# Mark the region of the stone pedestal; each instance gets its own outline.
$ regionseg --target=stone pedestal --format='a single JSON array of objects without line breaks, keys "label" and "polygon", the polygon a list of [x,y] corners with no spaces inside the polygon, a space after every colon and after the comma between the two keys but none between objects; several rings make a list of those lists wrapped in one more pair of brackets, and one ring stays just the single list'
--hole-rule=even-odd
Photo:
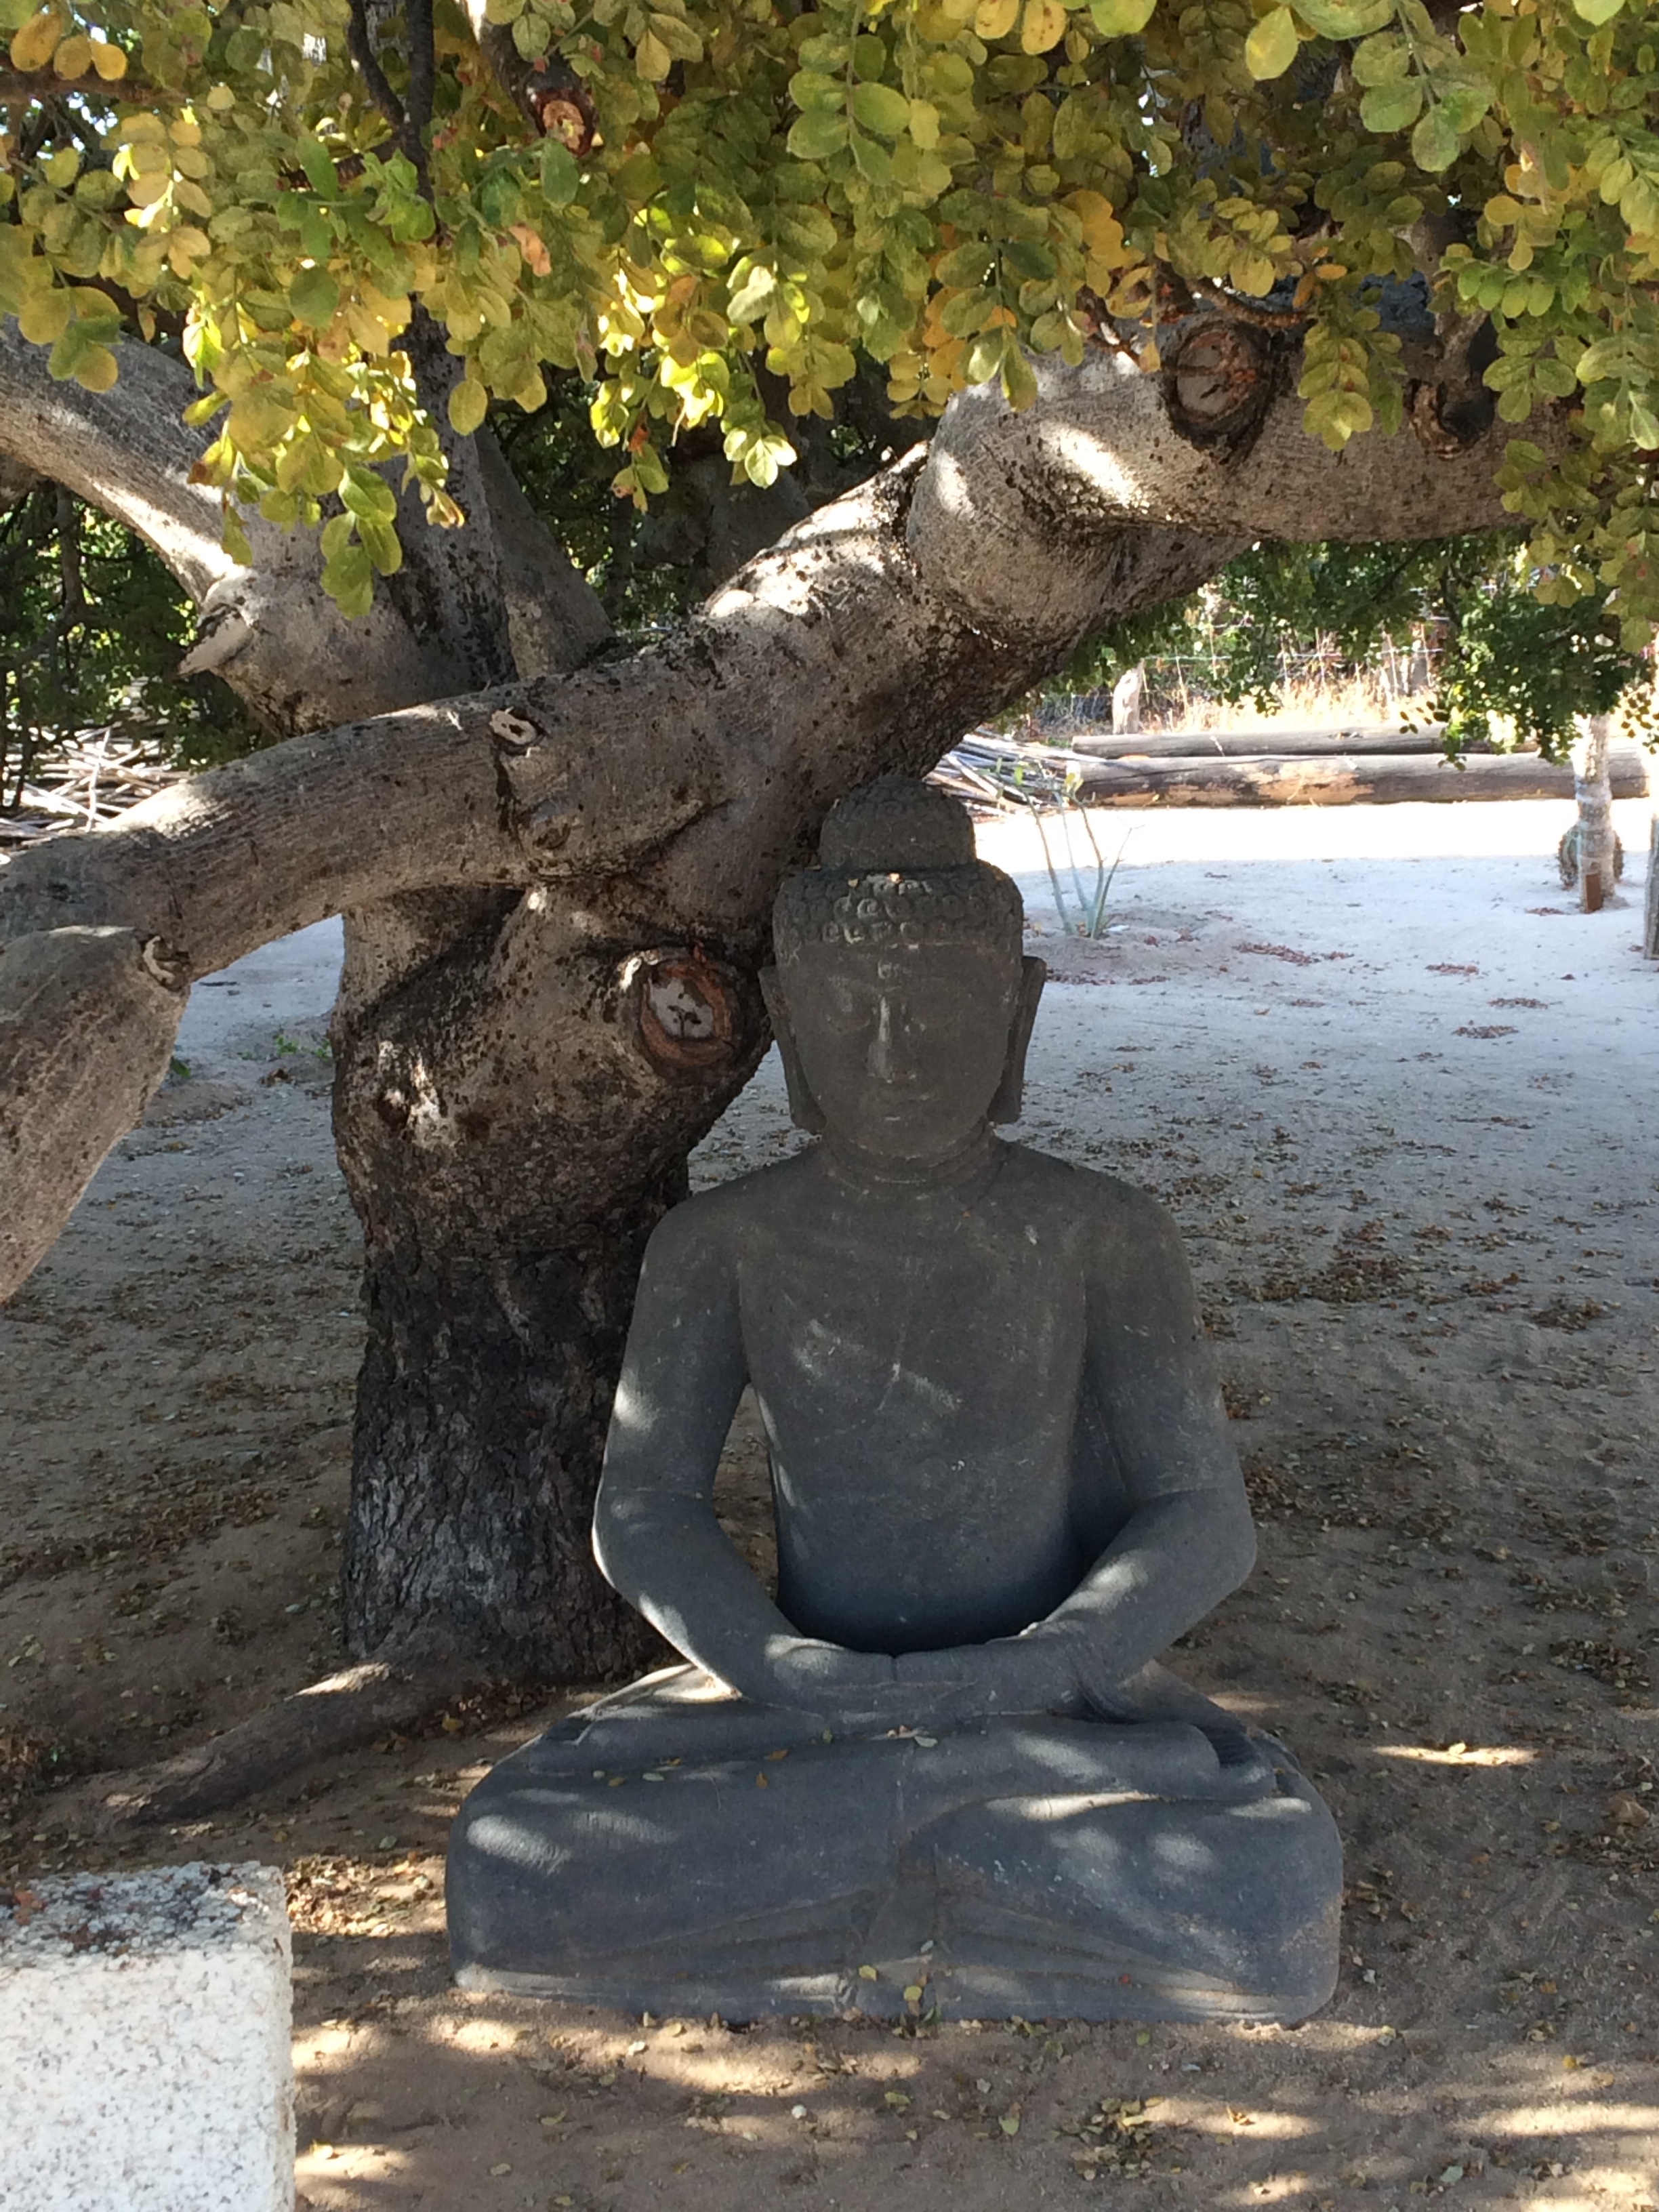
[{"label": "stone pedestal", "polygon": [[0,2142],[0,2212],[293,2212],[290,1938],[280,1874],[251,1863],[58,1878],[0,1892],[0,2081],[4,2086]]}]

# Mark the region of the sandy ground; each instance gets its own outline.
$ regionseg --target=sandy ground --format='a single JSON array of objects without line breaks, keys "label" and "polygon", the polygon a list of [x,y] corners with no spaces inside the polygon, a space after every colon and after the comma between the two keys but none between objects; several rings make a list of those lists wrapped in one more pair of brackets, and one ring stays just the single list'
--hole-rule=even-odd
[{"label": "sandy ground", "polygon": [[[816,2203],[982,2212],[1129,2194],[1146,2206],[1400,2207],[1421,2196],[1636,2212],[1659,2203],[1659,1842],[1654,1624],[1659,1158],[1652,1109],[1658,971],[1638,957],[1636,902],[1579,917],[1553,879],[1562,807],[1540,804],[1105,817],[1101,836],[1121,858],[1103,945],[1066,940],[1030,823],[988,830],[985,848],[1021,875],[1040,950],[1056,969],[1034,1048],[1025,1139],[1156,1188],[1178,1212],[1201,1280],[1262,1528],[1259,1569],[1180,1656],[1194,1680],[1294,1743],[1335,1808],[1349,1853],[1342,1987],[1325,2014],[1297,2030],[996,2025],[901,2033],[837,2021],[728,2027],[459,1996],[447,1984],[441,1936],[442,1836],[459,1794],[536,1723],[453,1712],[435,1735],[320,1768],[236,1818],[149,1838],[132,1857],[260,1856],[288,1867],[296,1928],[301,2192],[320,2212]],[[55,1253],[1,1317],[0,1874],[110,1862],[72,1831],[57,1783],[175,1748],[313,1676],[337,1654],[332,1596],[358,1323],[353,1225],[331,1158],[323,1033],[338,939],[326,927],[261,952],[196,992],[179,1048],[187,1065],[105,1166]],[[771,1066],[702,1148],[700,1176],[732,1174],[793,1142]],[[737,1439],[725,1509],[757,1558],[764,1549],[757,1454]],[[1645,848],[1644,810],[1626,806],[1626,844]]]}]

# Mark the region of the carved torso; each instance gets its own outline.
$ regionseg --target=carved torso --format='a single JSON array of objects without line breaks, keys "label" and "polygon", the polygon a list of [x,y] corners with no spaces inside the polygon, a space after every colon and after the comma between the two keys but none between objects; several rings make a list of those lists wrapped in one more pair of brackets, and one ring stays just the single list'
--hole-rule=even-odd
[{"label": "carved torso", "polygon": [[1060,1603],[1121,1520],[1101,1424],[1089,1414],[1084,1368],[1088,1297],[1085,1255],[1099,1263],[1101,1179],[1017,1147],[1001,1146],[973,1193],[851,1188],[817,1152],[745,1182],[740,1210],[720,1206],[737,1278],[744,1352],[770,1443],[780,1552],[780,1607],[801,1632],[872,1650],[921,1650],[1015,1633]]}]

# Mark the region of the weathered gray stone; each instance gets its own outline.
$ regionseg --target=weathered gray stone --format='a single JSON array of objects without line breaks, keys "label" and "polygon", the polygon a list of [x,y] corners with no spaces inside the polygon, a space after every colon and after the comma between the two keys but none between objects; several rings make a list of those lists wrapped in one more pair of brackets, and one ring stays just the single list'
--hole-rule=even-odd
[{"label": "weathered gray stone", "polygon": [[[1286,1753],[1164,1670],[1157,1657],[1244,1577],[1255,1555],[1248,1504],[1177,1236],[1162,1208],[1132,1187],[998,1139],[992,1125],[1014,1119],[1042,967],[1022,957],[1019,898],[1009,879],[975,861],[968,817],[942,794],[885,778],[830,815],[818,867],[784,885],[768,992],[798,1121],[822,1143],[677,1208],[652,1239],[616,1407],[594,1531],[602,1568],[689,1661],[586,1709],[501,1763],[463,1805],[451,1846],[448,1914],[462,1984],[732,2015],[854,2006],[885,2014],[936,2002],[942,2016],[1303,2017],[1334,1983],[1341,1853],[1331,1817]],[[775,1605],[723,1534],[711,1507],[715,1463],[744,1384],[753,1384],[771,1450],[781,1565]]]}]

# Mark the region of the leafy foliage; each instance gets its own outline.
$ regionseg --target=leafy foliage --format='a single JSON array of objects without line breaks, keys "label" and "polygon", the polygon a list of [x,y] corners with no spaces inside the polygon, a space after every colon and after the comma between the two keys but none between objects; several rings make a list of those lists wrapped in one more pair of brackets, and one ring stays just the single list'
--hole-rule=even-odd
[{"label": "leafy foliage", "polygon": [[[1116,627],[1079,653],[1066,677],[1067,689],[1096,689],[1137,662],[1202,650],[1215,696],[1231,704],[1250,699],[1266,714],[1274,708],[1286,659],[1322,643],[1354,672],[1374,661],[1385,639],[1408,650],[1426,627],[1436,636],[1434,718],[1444,725],[1446,750],[1454,757],[1470,745],[1536,743],[1547,758],[1565,759],[1576,715],[1610,713],[1646,673],[1643,659],[1625,647],[1604,586],[1565,605],[1539,596],[1524,557],[1503,537],[1479,536],[1405,544],[1261,546],[1235,561],[1204,591]],[[1651,732],[1634,708],[1626,710],[1650,741]]]},{"label": "leafy foliage", "polygon": [[[1015,406],[1033,397],[1032,351],[1079,360],[1091,336],[1158,365],[1159,323],[1197,298],[1273,299],[1305,331],[1301,386],[1309,429],[1330,446],[1398,422],[1419,366],[1376,311],[1375,281],[1425,270],[1441,312],[1492,327],[1486,382],[1505,422],[1569,408],[1577,441],[1518,439],[1503,475],[1551,599],[1604,588],[1632,639],[1659,611],[1650,474],[1659,441],[1659,56],[1644,0],[1488,0],[1455,12],[1407,0],[831,0],[798,14],[788,0],[479,0],[471,19],[451,0],[110,0],[93,15],[66,0],[0,0],[12,65],[0,180],[0,301],[63,375],[101,390],[118,374],[112,341],[128,316],[147,334],[176,325],[204,390],[194,416],[217,426],[204,471],[227,493],[229,543],[240,501],[285,525],[323,526],[328,589],[354,611],[401,559],[385,463],[400,461],[438,523],[454,523],[438,428],[416,394],[403,338],[418,309],[441,325],[457,364],[448,422],[468,434],[495,401],[539,410],[553,369],[592,380],[592,428],[623,457],[611,487],[640,505],[665,488],[665,447],[698,425],[715,430],[732,470],[763,487],[795,458],[757,376],[780,380],[785,416],[825,418],[862,363],[880,363],[896,410],[926,416],[963,385],[996,377]],[[479,41],[500,40],[541,92],[508,85]]]},{"label": "leafy foliage", "polygon": [[155,554],[131,532],[51,485],[42,484],[16,498],[0,514],[0,808],[8,804],[60,737],[76,731],[110,726],[130,734],[152,734],[182,764],[208,765],[250,748],[257,738],[247,718],[225,689],[210,678],[179,678],[175,668],[191,641],[195,618],[186,597]]}]

